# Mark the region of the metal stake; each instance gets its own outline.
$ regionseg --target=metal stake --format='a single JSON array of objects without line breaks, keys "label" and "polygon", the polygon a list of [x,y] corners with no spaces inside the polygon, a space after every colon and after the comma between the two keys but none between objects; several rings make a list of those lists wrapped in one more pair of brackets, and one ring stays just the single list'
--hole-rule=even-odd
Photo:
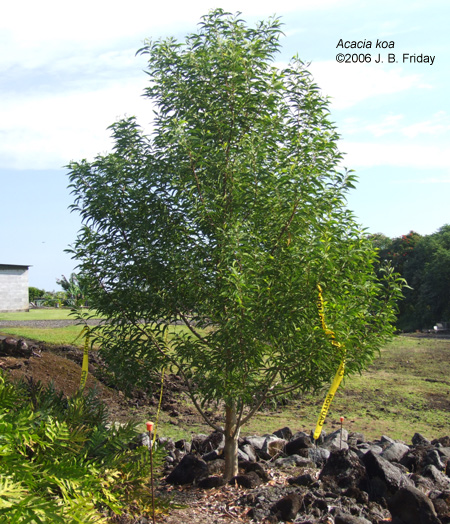
[{"label": "metal stake", "polygon": [[151,479],[152,501],[152,512],[153,524],[155,524],[155,513],[154,492],[154,488],[153,465],[153,445],[152,440],[153,422],[147,422],[146,424],[149,435],[149,445],[150,453],[151,475]]},{"label": "metal stake", "polygon": [[344,418],[342,415],[340,418],[341,427],[340,432],[340,449],[342,449],[342,441],[343,425]]}]

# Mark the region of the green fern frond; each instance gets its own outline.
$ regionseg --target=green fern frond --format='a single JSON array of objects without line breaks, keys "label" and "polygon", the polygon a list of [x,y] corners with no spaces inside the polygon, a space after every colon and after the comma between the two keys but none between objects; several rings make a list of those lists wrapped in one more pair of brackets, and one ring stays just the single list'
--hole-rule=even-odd
[{"label": "green fern frond", "polygon": [[7,476],[0,476],[0,509],[9,508],[25,497],[26,491],[23,486],[19,483],[15,482],[11,477]]}]

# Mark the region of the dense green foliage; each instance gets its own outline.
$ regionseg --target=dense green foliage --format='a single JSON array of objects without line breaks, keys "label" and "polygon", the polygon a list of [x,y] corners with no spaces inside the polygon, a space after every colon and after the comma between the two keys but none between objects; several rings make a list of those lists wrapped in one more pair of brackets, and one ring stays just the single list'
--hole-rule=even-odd
[{"label": "dense green foliage", "polygon": [[444,225],[435,233],[423,236],[411,231],[410,233],[397,238],[391,239],[380,234],[374,235],[371,238],[378,249],[381,263],[390,263],[393,267],[407,282],[409,286],[404,292],[405,298],[400,302],[397,324],[399,329],[407,331],[430,329],[438,322],[450,322],[450,225]]},{"label": "dense green foliage", "polygon": [[39,301],[39,306],[50,307],[72,307],[87,306],[87,299],[86,294],[87,290],[81,276],[74,273],[72,273],[68,278],[62,275],[61,279],[56,279],[56,283],[62,288],[62,291],[47,291],[33,287],[29,287],[29,301],[34,302],[38,299],[43,299]]},{"label": "dense green foliage", "polygon": [[14,386],[0,373],[0,521],[6,523],[83,523],[106,522],[108,513],[119,513],[133,504],[135,509],[145,514],[148,510],[152,495],[148,488],[150,466],[148,449],[142,446],[130,451],[129,443],[138,432],[132,422],[122,426],[107,427],[105,407],[92,392],[85,396],[78,394],[71,398],[66,398],[49,387],[44,388],[40,383],[24,382]]},{"label": "dense green foliage", "polygon": [[[329,119],[327,104],[302,62],[295,56],[284,70],[274,65],[281,34],[279,19],[262,22],[253,30],[240,19],[217,10],[204,17],[198,34],[190,34],[182,44],[170,39],[150,42],[140,51],[148,57],[149,86],[145,93],[155,106],[154,135],[147,137],[132,118],[113,124],[114,152],[69,166],[74,205],[84,224],[72,249],[81,273],[89,279],[91,305],[109,320],[103,328],[103,355],[118,377],[137,383],[151,380],[153,371],[169,365],[184,378],[195,405],[213,427],[225,432],[226,442],[238,439],[239,429],[267,399],[294,390],[308,391],[328,383],[345,356],[347,373],[358,372],[367,365],[392,332],[391,324],[401,285],[389,271],[379,281],[374,272],[375,251],[346,208],[345,194],[353,187],[354,175],[337,170],[342,157],[337,147],[338,134]],[[318,285],[323,286],[327,321],[341,345],[332,344],[329,333],[323,331],[317,309]],[[225,430],[207,417],[206,406],[223,401],[226,407]],[[170,324],[182,323],[189,329],[166,337]]]},{"label": "dense green foliage", "polygon": [[68,279],[63,274],[61,278],[56,280],[57,284],[61,286],[65,294],[64,305],[74,307],[87,306],[87,299],[86,294],[87,290],[84,282],[81,276],[75,273],[71,273]]},{"label": "dense green foliage", "polygon": [[44,296],[45,292],[45,290],[30,286],[28,289],[29,293],[29,300],[30,302],[34,302],[37,298],[40,298]]}]

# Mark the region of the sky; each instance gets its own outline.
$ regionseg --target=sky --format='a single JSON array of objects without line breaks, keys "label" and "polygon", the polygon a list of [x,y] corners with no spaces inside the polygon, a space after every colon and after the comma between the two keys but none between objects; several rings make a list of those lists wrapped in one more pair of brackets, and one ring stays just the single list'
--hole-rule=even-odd
[{"label": "sky", "polygon": [[[273,15],[280,16],[285,34],[277,63],[286,64],[296,53],[307,65],[323,94],[330,97],[330,115],[340,135],[339,148],[345,154],[343,166],[354,170],[359,180],[347,203],[366,232],[396,237],[413,230],[427,236],[449,222],[450,170],[450,109],[448,98],[450,83],[450,3],[446,0],[381,0],[377,1],[335,0],[222,1],[160,2],[149,0],[81,0],[74,2],[24,0],[2,4],[0,27],[0,264],[30,265],[29,285],[50,291],[60,289],[55,280],[74,271],[76,263],[66,251],[74,241],[82,222],[69,208],[74,199],[70,192],[67,166],[71,161],[88,160],[111,149],[109,126],[122,117],[135,115],[142,126],[151,133],[152,105],[142,95],[147,83],[145,56],[135,55],[145,40],[172,36],[182,42],[186,34],[195,32],[201,17],[218,6],[231,13],[239,12],[250,26]],[[358,55],[370,55],[370,62],[358,63]],[[360,48],[351,48],[351,42],[359,42]]]}]

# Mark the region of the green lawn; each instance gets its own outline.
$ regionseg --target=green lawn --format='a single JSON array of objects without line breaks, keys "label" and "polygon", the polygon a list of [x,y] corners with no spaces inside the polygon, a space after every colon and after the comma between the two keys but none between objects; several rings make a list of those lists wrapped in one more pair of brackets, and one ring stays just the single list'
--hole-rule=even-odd
[{"label": "green lawn", "polygon": [[[73,345],[82,347],[84,342],[82,337],[78,338],[82,329],[82,325],[73,325],[65,327],[51,328],[41,328],[17,325],[10,327],[0,327],[0,333],[20,337],[55,345]],[[28,312],[4,313],[0,313],[0,321],[17,321],[62,320],[77,320],[71,314],[71,310],[63,308],[48,308],[43,309],[33,309]]]},{"label": "green lawn", "polygon": [[[407,337],[396,337],[381,353],[380,357],[361,375],[347,377],[337,392],[329,410],[323,429],[327,433],[340,429],[340,416],[344,417],[343,427],[350,432],[362,432],[368,440],[379,439],[383,434],[410,443],[413,435],[418,432],[430,439],[450,435],[450,340],[419,339]],[[242,430],[242,435],[267,434],[288,425],[293,431],[308,431],[314,429],[327,391],[327,387],[319,395],[305,395],[284,405],[267,407],[254,416]],[[183,425],[181,419],[176,426],[166,413],[161,414],[161,434],[178,438],[189,438],[192,433],[206,433],[211,430],[206,426],[199,424]]]},{"label": "green lawn", "polygon": [[[0,334],[19,337],[54,345],[73,345],[82,348],[84,345],[84,339],[79,336],[83,328],[82,324],[63,327],[33,327],[19,324],[14,326],[0,326]],[[0,316],[0,322],[3,320],[54,320],[77,319],[69,316],[70,310],[56,310],[36,310],[30,311],[31,317],[27,317],[28,313],[10,313]],[[174,325],[169,330],[169,339],[173,331],[182,332],[188,332],[188,327],[180,325]]]},{"label": "green lawn", "polygon": [[70,314],[72,310],[64,308],[44,308],[42,309],[32,309],[28,312],[0,313],[0,321],[10,321],[33,320],[61,320],[73,318]]},{"label": "green lawn", "polygon": [[25,326],[9,327],[0,327],[0,333],[28,339],[54,345],[58,345],[62,346],[69,345],[77,346],[81,348],[84,344],[84,338],[79,336],[83,328],[83,325],[72,325],[67,327],[57,328],[34,328]]},{"label": "green lawn", "polygon": [[[344,427],[350,431],[364,432],[367,438],[378,438],[384,434],[409,442],[414,432],[421,432],[430,439],[450,434],[450,341],[430,338],[396,337],[381,353],[380,357],[361,375],[346,377],[331,405],[324,428],[328,432],[340,427],[340,416],[344,417]],[[314,429],[327,389],[318,395],[306,395],[285,405],[268,407],[253,418],[243,429],[243,434],[265,434],[287,425],[295,430]],[[57,345],[75,345],[83,348],[84,339],[80,335],[83,326],[75,325],[62,328],[43,329],[20,326],[0,328],[0,332]],[[69,310],[35,310],[28,313],[1,314],[0,320],[41,319],[68,319]],[[208,427],[183,427],[181,419],[179,427],[173,425],[172,421],[163,415],[162,428],[168,434],[174,432],[188,436],[192,431],[208,432]],[[174,326],[174,329],[186,329],[181,326]]]},{"label": "green lawn", "polygon": [[[363,432],[368,438],[378,438],[383,434],[410,442],[414,433],[419,432],[431,439],[450,434],[450,340],[428,339],[409,337],[396,337],[381,353],[380,357],[362,374],[346,377],[339,389],[330,407],[324,427],[325,431],[329,432],[340,428],[340,417],[344,416],[344,427],[349,431]],[[315,427],[321,406],[326,394],[326,389],[323,394],[316,396],[305,396],[291,405],[281,407],[269,413],[258,414],[248,427],[256,432],[260,432],[269,427],[288,425],[296,427]]]}]

